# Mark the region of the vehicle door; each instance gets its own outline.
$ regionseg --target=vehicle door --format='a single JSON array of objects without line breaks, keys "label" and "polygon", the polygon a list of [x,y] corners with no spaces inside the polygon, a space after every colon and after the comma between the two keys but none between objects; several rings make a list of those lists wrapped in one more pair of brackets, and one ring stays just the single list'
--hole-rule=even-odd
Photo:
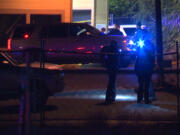
[{"label": "vehicle door", "polygon": [[92,53],[95,52],[96,47],[98,44],[96,37],[94,36],[92,32],[87,29],[83,24],[70,24],[69,28],[70,30],[70,39],[68,43],[70,48],[68,48],[72,51],[74,51],[78,54],[74,55],[74,59],[78,59],[83,61],[83,60],[87,61],[92,59],[93,55]]},{"label": "vehicle door", "polygon": [[8,97],[6,96],[11,96],[8,94],[13,94],[17,95],[18,93],[19,88],[20,90],[20,81],[17,76],[18,74],[18,72],[16,68],[13,68],[13,64],[12,66],[7,59],[1,54],[3,53],[0,53],[0,80],[1,84],[0,85],[0,91],[1,99],[6,98]]},{"label": "vehicle door", "polygon": [[[68,51],[68,29],[67,24],[62,24],[64,23],[58,25],[54,25],[48,26],[48,29],[47,38],[45,42],[45,49],[48,50],[47,57],[47,61],[51,61],[57,63],[61,62],[67,58],[68,54],[65,52]],[[52,52],[55,51],[57,52]]]}]

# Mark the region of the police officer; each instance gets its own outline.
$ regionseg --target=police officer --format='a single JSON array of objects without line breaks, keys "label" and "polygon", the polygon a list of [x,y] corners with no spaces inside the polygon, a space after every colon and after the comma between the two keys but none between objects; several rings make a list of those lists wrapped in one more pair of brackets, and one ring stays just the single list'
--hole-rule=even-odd
[{"label": "police officer", "polygon": [[111,31],[107,34],[110,35],[116,35],[123,36],[123,34],[120,30],[120,28],[119,24],[114,24],[114,28],[110,30]]},{"label": "police officer", "polygon": [[149,96],[149,88],[153,71],[155,63],[155,51],[153,43],[152,44],[151,40],[146,39],[146,40],[139,41],[139,45],[137,49],[137,56],[135,64],[135,71],[138,78],[139,87],[138,88],[137,99],[137,103],[141,103],[141,102],[144,97],[145,103],[145,104],[149,104],[150,103]]},{"label": "police officer", "polygon": [[105,102],[106,104],[110,104],[114,102],[116,97],[116,81],[119,65],[119,57],[118,52],[119,54],[119,49],[116,41],[112,40],[114,41],[111,41],[110,46],[108,46],[104,48],[103,48],[102,52],[106,54],[103,55],[104,62],[103,62],[107,70],[109,81],[108,79],[108,84],[106,94]]},{"label": "police officer", "polygon": [[133,40],[136,44],[140,39],[142,39],[144,35],[144,32],[141,26],[141,22],[138,22],[137,24],[137,28],[135,34],[133,38]]},{"label": "police officer", "polygon": [[106,32],[106,28],[102,27],[101,30],[101,34],[103,35],[107,34],[104,32]]},{"label": "police officer", "polygon": [[135,34],[133,38],[134,43],[136,43],[140,40],[152,40],[152,34],[149,32],[147,27],[142,28],[142,26],[141,22],[138,22],[137,24],[137,28]]}]

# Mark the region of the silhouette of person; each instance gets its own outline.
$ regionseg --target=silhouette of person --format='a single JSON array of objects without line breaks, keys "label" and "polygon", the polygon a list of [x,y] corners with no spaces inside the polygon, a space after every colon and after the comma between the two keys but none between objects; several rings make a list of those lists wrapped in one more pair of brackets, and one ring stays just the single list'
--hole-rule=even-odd
[{"label": "silhouette of person", "polygon": [[114,41],[111,41],[110,46],[107,46],[103,48],[102,52],[104,52],[107,54],[104,54],[104,63],[107,70],[108,76],[108,80],[109,78],[108,83],[106,93],[105,103],[108,104],[110,104],[114,102],[116,97],[116,80],[119,67],[119,57],[118,52],[119,54],[119,48],[116,41],[112,40]]},{"label": "silhouette of person", "polygon": [[118,24],[114,24],[114,28],[110,30],[111,31],[107,34],[110,35],[118,35],[123,36],[123,34],[120,30],[120,26]]},{"label": "silhouette of person", "polygon": [[138,22],[137,25],[136,31],[134,37],[133,36],[133,41],[136,43],[137,42],[144,37],[144,30],[142,28],[141,22]]},{"label": "silhouette of person", "polygon": [[[138,22],[137,25],[137,29],[134,37],[134,41],[136,44],[136,46],[138,46],[138,42],[143,42],[141,41],[145,42],[143,41],[149,41],[150,43],[151,44],[152,44],[151,40],[152,42],[152,34],[149,32],[147,27],[142,28],[141,22]],[[153,86],[152,81],[152,79],[150,79],[149,90],[149,94],[148,92],[149,96],[149,99],[152,100],[156,100],[156,98],[154,90],[152,84]],[[153,52],[154,54],[154,50],[152,50]]]},{"label": "silhouette of person", "polygon": [[153,71],[155,63],[155,51],[154,46],[150,40],[145,40],[143,44],[143,40],[140,44],[137,49],[137,55],[135,65],[135,71],[138,78],[139,87],[138,88],[137,99],[137,103],[141,103],[141,102],[144,97],[145,103],[145,104],[149,104],[150,103],[149,96],[149,89],[151,81]]},{"label": "silhouette of person", "polygon": [[105,32],[106,30],[103,26],[101,29],[101,34],[103,35],[107,34]]}]

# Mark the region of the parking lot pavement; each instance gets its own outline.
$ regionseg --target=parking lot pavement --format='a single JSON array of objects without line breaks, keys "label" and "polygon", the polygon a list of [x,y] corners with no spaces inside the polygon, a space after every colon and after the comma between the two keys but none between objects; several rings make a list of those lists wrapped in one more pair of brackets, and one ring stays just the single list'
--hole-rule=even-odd
[{"label": "parking lot pavement", "polygon": [[[133,132],[140,133],[144,133],[149,134],[145,132],[148,131],[152,134],[163,134],[167,133],[169,134],[173,134],[179,133],[178,126],[176,108],[176,96],[172,94],[165,92],[156,92],[157,100],[149,105],[136,103],[136,94],[133,89],[127,90],[118,90],[117,94],[116,103],[109,105],[104,105],[104,98],[105,90],[100,90],[96,90],[72,91],[65,91],[61,93],[58,93],[53,96],[49,98],[48,102],[45,108],[45,122],[46,126],[41,128],[39,126],[39,113],[32,114],[33,125],[33,129],[34,133],[50,135],[51,132],[55,135],[63,134],[87,134],[89,135],[93,133],[98,134],[108,135],[124,133],[125,134],[132,134]],[[0,131],[1,135],[5,135],[11,131],[17,131],[18,108],[19,100],[9,100],[5,102],[3,101],[0,102],[0,127]],[[7,121],[1,121],[3,120],[9,120]]]},{"label": "parking lot pavement", "polygon": [[[70,91],[59,93],[49,98],[48,102],[46,106],[46,120],[56,120],[54,119],[60,120],[126,120],[145,121],[143,120],[150,121],[175,121],[177,117],[176,116],[176,106],[177,108],[176,100],[176,96],[169,93],[163,92],[156,92],[157,100],[152,103],[148,105],[144,104],[136,104],[136,93],[132,90],[118,90],[116,100],[114,104],[108,106],[103,104],[104,103],[105,91],[103,90],[86,90],[77,92],[73,91]],[[1,108],[0,115],[1,120],[18,120],[18,108],[19,100],[9,100],[7,101],[1,101],[0,104]],[[33,114],[32,117],[34,119],[38,119],[38,114]]]},{"label": "parking lot pavement", "polygon": [[[106,74],[81,74],[75,73],[73,74],[65,74],[65,82],[66,86],[63,92],[55,95],[49,98],[47,105],[47,109],[46,113],[47,115],[47,119],[55,119],[57,116],[57,119],[67,119],[71,120],[78,119],[94,119],[98,118],[103,119],[115,119],[122,120],[120,119],[133,120],[176,120],[176,111],[177,105],[176,100],[176,96],[173,92],[173,90],[155,91],[156,93],[157,101],[154,101],[152,105],[136,104],[136,97],[135,88],[137,88],[137,79],[134,74],[124,75],[118,75],[117,84],[117,96],[115,104],[108,106],[103,106],[105,96],[105,92],[108,79]],[[11,99],[7,101],[0,101],[0,119],[4,119],[17,120],[18,116],[18,107],[19,101]],[[35,119],[38,115],[34,114]]]},{"label": "parking lot pavement", "polygon": [[[45,108],[45,121],[46,127],[41,128],[37,125],[39,125],[39,113],[32,114],[33,125],[33,131],[39,134],[40,133],[50,135],[50,133],[59,134],[91,134],[89,133],[109,135],[116,134],[121,134],[120,130],[125,134],[136,132],[137,133],[144,133],[147,129],[151,133],[156,133],[161,134],[166,133],[170,134],[179,132],[177,126],[178,126],[177,117],[176,106],[177,108],[176,99],[176,95],[166,92],[160,91],[156,92],[157,100],[152,103],[148,105],[144,104],[136,104],[136,92],[132,89],[118,89],[117,93],[116,102],[110,105],[104,105],[105,90],[100,89],[88,90],[74,91],[65,91],[61,93],[58,93],[53,96],[49,98],[48,102]],[[18,110],[19,100],[9,100],[7,101],[0,101],[0,131],[1,135],[5,135],[11,131],[17,131]],[[131,131],[127,130],[131,128]]]},{"label": "parking lot pavement", "polygon": [[[149,105],[141,104],[136,104],[136,95],[135,88],[137,87],[137,83],[136,76],[133,74],[125,75],[119,74],[117,81],[117,94],[116,103],[109,105],[104,105],[105,92],[108,79],[106,74],[87,74],[69,73],[65,75],[65,80],[66,86],[64,91],[56,94],[48,99],[47,105],[45,107],[45,121],[46,127],[39,128],[39,121],[40,117],[39,113],[32,114],[33,128],[34,132],[38,134],[45,134],[49,135],[53,133],[54,135],[58,134],[99,134],[108,135],[131,134],[136,133],[141,134],[154,134],[163,135],[167,133],[167,135],[172,134],[178,135],[179,131],[177,119],[177,95],[174,94],[171,89],[157,90],[156,93],[157,100],[152,102],[153,103]],[[0,101],[0,135],[6,135],[10,132],[17,133],[17,126],[19,106],[19,100],[10,99],[5,101]]]}]

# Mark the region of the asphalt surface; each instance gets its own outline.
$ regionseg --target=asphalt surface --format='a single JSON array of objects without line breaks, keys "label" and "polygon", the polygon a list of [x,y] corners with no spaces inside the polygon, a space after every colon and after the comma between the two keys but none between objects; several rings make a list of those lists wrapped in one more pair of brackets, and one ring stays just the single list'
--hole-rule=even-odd
[{"label": "asphalt surface", "polygon": [[[68,134],[77,135],[81,134],[94,135],[98,134],[105,135],[115,135],[144,134],[148,135],[152,134],[163,135],[179,135],[180,133],[179,122],[177,118],[177,96],[174,88],[167,86],[163,89],[156,86],[157,76],[153,74],[153,81],[157,100],[153,101],[152,104],[147,105],[143,103],[138,105],[136,102],[136,94],[135,90],[137,87],[137,77],[133,74],[119,74],[117,81],[117,92],[116,103],[109,105],[105,105],[104,102],[106,88],[108,79],[106,74],[102,73],[87,74],[83,73],[80,74],[76,73],[65,73],[65,80],[66,86],[64,91],[56,94],[48,99],[47,105],[45,107],[45,117],[44,126],[40,127],[39,117],[39,113],[35,113],[31,115],[32,123],[31,134],[39,134],[46,135],[55,134],[53,135]],[[13,135],[18,134],[18,123],[19,101],[15,99],[8,99],[10,100],[0,101],[0,135],[14,134]],[[174,75],[172,75],[168,82],[174,82]],[[168,75],[166,78],[170,78]]]}]

